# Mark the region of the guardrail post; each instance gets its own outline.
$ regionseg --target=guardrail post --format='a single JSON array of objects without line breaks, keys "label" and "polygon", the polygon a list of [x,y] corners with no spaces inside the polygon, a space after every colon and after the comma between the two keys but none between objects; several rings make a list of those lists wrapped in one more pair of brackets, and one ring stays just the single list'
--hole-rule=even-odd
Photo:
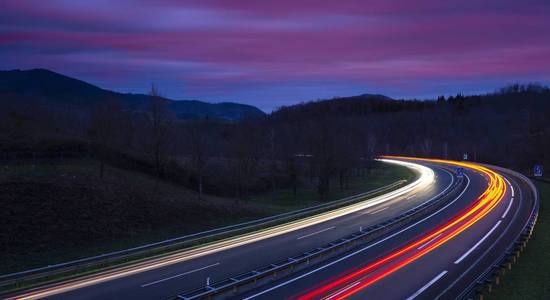
[{"label": "guardrail post", "polygon": [[475,293],[475,297],[474,298],[478,300],[483,300],[483,294],[481,290],[480,289],[476,289]]},{"label": "guardrail post", "polygon": [[485,282],[487,286],[487,290],[489,294],[492,292],[492,281],[490,279],[486,279]]}]

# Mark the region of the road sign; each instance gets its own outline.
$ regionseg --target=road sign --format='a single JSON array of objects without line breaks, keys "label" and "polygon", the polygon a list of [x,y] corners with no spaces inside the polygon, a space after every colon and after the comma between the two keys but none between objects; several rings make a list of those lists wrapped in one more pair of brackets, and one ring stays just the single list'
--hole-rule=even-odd
[{"label": "road sign", "polygon": [[468,159],[468,155],[469,154],[465,153],[463,155],[463,160],[467,160]]},{"label": "road sign", "polygon": [[457,175],[458,177],[462,177],[464,173],[463,171],[465,170],[462,168],[457,168]]},{"label": "road sign", "polygon": [[534,168],[534,176],[542,176],[543,172],[543,166],[541,165],[535,165]]}]

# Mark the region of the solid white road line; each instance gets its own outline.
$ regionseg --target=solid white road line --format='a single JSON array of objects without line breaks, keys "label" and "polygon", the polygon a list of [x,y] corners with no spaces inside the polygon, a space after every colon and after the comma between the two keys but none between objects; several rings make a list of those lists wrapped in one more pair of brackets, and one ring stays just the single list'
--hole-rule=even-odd
[{"label": "solid white road line", "polygon": [[485,236],[480,240],[471,248],[458,259],[454,262],[454,264],[458,264],[459,263],[464,259],[480,245],[500,224],[502,222],[499,220]]},{"label": "solid white road line", "polygon": [[335,228],[335,226],[333,226],[328,228],[327,228],[313,233],[302,236],[297,238],[297,240],[298,240],[314,235],[330,230]]},{"label": "solid white road line", "polygon": [[371,214],[375,214],[379,212],[383,211],[389,208],[389,206],[387,206],[383,208],[370,213]]},{"label": "solid white road line", "polygon": [[419,250],[423,248],[432,242],[440,236],[441,236],[442,233],[440,233],[440,234],[429,240],[429,241],[417,248]]},{"label": "solid white road line", "polygon": [[411,300],[418,296],[419,295],[433,284],[443,276],[447,273],[446,269],[445,271],[443,271],[438,275],[421,288],[412,295],[405,300]]},{"label": "solid white road line", "polygon": [[[338,259],[299,276],[290,279],[277,285],[267,289],[259,292],[253,295],[243,299],[244,300],[249,300],[291,283],[317,272],[358,254],[387,240],[402,233],[432,217],[439,213],[454,203],[463,195],[470,185],[470,181],[469,176],[465,175],[466,179],[468,180],[465,189],[452,201],[432,214],[417,222],[412,224],[407,227],[384,238],[376,242],[358,250]],[[443,192],[432,198],[434,199],[440,196]]]},{"label": "solid white road line", "polygon": [[502,217],[502,219],[504,219],[509,211],[513,203],[514,198],[512,197],[507,208],[503,214]]},{"label": "solid white road line", "polygon": [[211,265],[210,265],[197,269],[183,273],[173,276],[159,280],[145,284],[141,285],[141,287],[145,287],[156,284],[162,282],[179,277],[193,273],[209,268],[219,265],[220,264],[219,262]]}]

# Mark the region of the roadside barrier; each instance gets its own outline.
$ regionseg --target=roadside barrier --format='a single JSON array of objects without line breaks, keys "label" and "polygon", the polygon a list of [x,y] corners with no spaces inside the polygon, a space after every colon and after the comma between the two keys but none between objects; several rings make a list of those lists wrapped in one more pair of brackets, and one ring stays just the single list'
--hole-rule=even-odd
[{"label": "roadside barrier", "polygon": [[506,249],[503,254],[496,259],[489,267],[458,296],[457,299],[476,299],[483,300],[484,296],[491,293],[501,282],[506,273],[512,269],[513,264],[517,262],[522,252],[525,250],[527,243],[532,236],[533,230],[538,218],[539,208],[539,197],[538,192],[535,186],[527,177],[520,173],[507,169],[490,165],[482,165],[508,174],[509,174],[519,179],[529,186],[533,196],[534,202],[529,218],[512,243]]},{"label": "roadside barrier", "polygon": [[221,281],[215,282],[209,285],[191,290],[185,291],[177,295],[168,298],[169,300],[182,299],[188,300],[195,299],[210,299],[225,298],[234,296],[238,293],[255,288],[261,285],[291,274],[315,264],[350,250],[356,246],[370,242],[381,234],[402,224],[417,218],[443,203],[448,199],[458,195],[465,186],[465,181],[461,178],[456,180],[452,187],[431,201],[425,203],[396,217],[379,224],[369,227],[338,240],[329,243],[321,247],[313,249],[296,256],[281,260],[245,273],[235,275]]},{"label": "roadside barrier", "polygon": [[79,276],[98,268],[117,267],[123,266],[134,260],[159,255],[223,238],[244,233],[287,222],[298,218],[323,212],[328,210],[357,202],[364,198],[389,190],[396,189],[406,184],[407,180],[400,180],[393,183],[370,191],[311,207],[301,209],[273,216],[201,232],[127,249],[57,264],[9,274],[0,275],[0,288],[11,290],[16,290],[22,287],[27,287],[34,283],[38,284],[50,280],[58,279],[63,276],[68,277]]}]

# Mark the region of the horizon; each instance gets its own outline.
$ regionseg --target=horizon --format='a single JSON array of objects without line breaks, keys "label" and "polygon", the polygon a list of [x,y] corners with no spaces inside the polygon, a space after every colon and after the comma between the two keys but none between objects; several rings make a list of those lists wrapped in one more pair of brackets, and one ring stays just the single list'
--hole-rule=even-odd
[{"label": "horizon", "polygon": [[[340,95],[329,98],[323,98],[304,100],[275,107],[271,111],[267,111],[251,103],[246,103],[235,100],[227,99],[219,101],[213,101],[198,99],[180,99],[172,98],[166,95],[162,95],[163,98],[174,101],[196,101],[211,104],[234,103],[232,104],[250,105],[260,110],[266,114],[270,114],[285,106],[289,106],[298,105],[302,103],[330,100],[349,97],[356,97],[365,95],[386,97],[392,100],[401,101],[399,100],[408,101],[436,101],[438,97],[443,96],[446,98],[460,95],[465,97],[472,96],[482,96],[497,92],[499,88],[505,88],[515,84],[522,86],[526,86],[531,84],[540,85],[542,84],[539,82],[522,82],[516,81],[516,82],[505,85],[483,93],[473,93],[469,94],[461,93],[444,95],[446,94],[440,94],[432,97],[420,98],[400,98],[392,97],[386,94],[376,94],[366,93],[351,95]],[[0,70],[2,72],[18,71],[23,72],[37,70],[43,70],[81,81],[103,90],[122,94],[139,95],[147,95],[147,92],[139,93],[141,92],[124,92],[115,90],[107,89],[93,83],[48,69],[42,68],[35,68],[31,69],[16,69]]]},{"label": "horizon", "polygon": [[550,51],[550,39],[548,35],[550,3],[536,0],[521,4],[511,1],[494,1],[483,3],[472,1],[398,3],[375,1],[362,2],[346,1],[336,4],[329,2],[228,3],[221,1],[188,1],[184,3],[129,1],[114,4],[102,1],[89,3],[59,0],[46,4],[36,1],[7,1],[0,15],[0,65],[4,69],[23,69],[44,68],[120,93],[147,93],[152,82],[157,84],[164,95],[171,99],[194,99],[210,103],[233,102],[253,105],[268,113],[281,106],[320,99],[368,94],[381,94],[396,99],[433,99],[440,95],[468,95],[488,93],[512,83],[538,82],[546,86],[550,82],[549,61],[545,58]]}]

